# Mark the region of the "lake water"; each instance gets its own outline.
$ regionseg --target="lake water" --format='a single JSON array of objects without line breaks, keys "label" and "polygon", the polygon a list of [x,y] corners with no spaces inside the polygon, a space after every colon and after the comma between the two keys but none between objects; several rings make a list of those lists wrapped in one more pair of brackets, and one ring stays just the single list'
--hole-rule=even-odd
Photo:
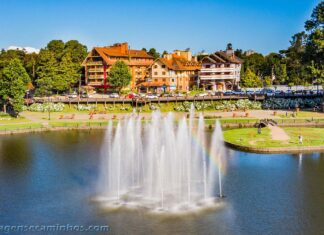
[{"label": "lake water", "polygon": [[[125,234],[129,235],[138,234],[199,234],[203,235],[216,234],[324,234],[324,153],[292,154],[257,154],[228,150],[227,157],[227,169],[223,181],[224,186],[223,191],[226,196],[223,200],[223,206],[219,209],[196,214],[177,216],[155,216],[147,214],[142,211],[104,211],[95,203],[91,200],[95,195],[95,187],[98,176],[99,155],[104,132],[99,130],[77,131],[53,132],[32,134],[21,134],[0,137],[0,225],[55,225],[59,224],[82,225],[110,225],[110,230],[107,234]],[[26,234],[38,234],[32,232]]]}]

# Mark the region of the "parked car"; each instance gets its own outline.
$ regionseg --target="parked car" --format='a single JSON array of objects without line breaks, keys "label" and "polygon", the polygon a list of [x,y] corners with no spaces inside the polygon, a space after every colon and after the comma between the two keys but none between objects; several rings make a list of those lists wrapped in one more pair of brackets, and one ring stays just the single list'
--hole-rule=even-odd
[{"label": "parked car", "polygon": [[246,92],[245,92],[241,90],[240,90],[233,91],[233,94],[236,95],[246,95]]},{"label": "parked car", "polygon": [[77,98],[78,96],[76,92],[74,92],[70,94],[69,93],[68,98]]},{"label": "parked car", "polygon": [[131,94],[128,94],[126,98],[133,99],[137,97],[138,97],[138,95],[134,93],[129,93]]},{"label": "parked car", "polygon": [[202,97],[208,96],[208,93],[201,93],[197,96]]},{"label": "parked car", "polygon": [[176,95],[173,93],[169,93],[167,94],[163,94],[163,97],[174,97]]},{"label": "parked car", "polygon": [[277,96],[281,96],[285,95],[285,92],[283,91],[278,90],[274,92],[276,93],[273,95]]},{"label": "parked car", "polygon": [[86,93],[82,93],[81,96],[81,98],[90,98],[90,95]]},{"label": "parked car", "polygon": [[224,92],[219,90],[220,91],[215,91],[212,95],[216,96],[220,96],[224,95]]},{"label": "parked car", "polygon": [[149,99],[157,99],[158,98],[157,94],[147,94],[145,97]]},{"label": "parked car", "polygon": [[184,94],[180,93],[178,93],[174,95],[176,96],[174,97],[184,97]]},{"label": "parked car", "polygon": [[111,98],[119,98],[120,97],[119,94],[115,93],[112,93],[108,96]]},{"label": "parked car", "polygon": [[230,96],[234,94],[233,91],[225,91],[224,94],[226,96]]}]

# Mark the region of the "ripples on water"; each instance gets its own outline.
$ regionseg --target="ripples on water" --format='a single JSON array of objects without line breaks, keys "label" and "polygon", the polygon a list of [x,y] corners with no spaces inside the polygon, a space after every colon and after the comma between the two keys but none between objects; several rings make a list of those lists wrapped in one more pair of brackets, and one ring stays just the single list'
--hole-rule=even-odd
[{"label": "ripples on water", "polygon": [[76,224],[80,225],[107,224],[112,228],[110,234],[292,234],[323,234],[324,228],[324,153],[296,154],[274,154],[270,155],[246,153],[227,149],[227,171],[224,177],[224,193],[227,197],[223,201],[223,206],[218,210],[179,216],[152,216],[140,210],[128,211],[121,210],[107,213],[90,199],[95,195],[95,188],[98,177],[98,171],[100,148],[104,135],[104,131],[77,131],[14,135],[14,136],[0,136],[0,224],[24,225],[45,224]]}]

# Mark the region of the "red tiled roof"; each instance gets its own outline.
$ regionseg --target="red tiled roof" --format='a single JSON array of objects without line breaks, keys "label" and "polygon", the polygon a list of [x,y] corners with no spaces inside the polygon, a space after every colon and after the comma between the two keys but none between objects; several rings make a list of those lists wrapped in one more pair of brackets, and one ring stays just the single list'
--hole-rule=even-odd
[{"label": "red tiled roof", "polygon": [[[104,47],[94,47],[87,57],[88,58],[93,52],[94,51],[99,54],[106,63],[111,65],[115,63],[116,61],[115,60],[111,60],[110,57],[118,57],[128,59],[129,57],[129,61],[124,61],[129,65],[148,65],[152,64],[153,60],[153,57],[147,54],[147,52],[143,50],[137,50],[129,49],[127,43],[122,43],[120,44],[116,44],[112,46]],[[152,59],[148,61],[132,60],[132,58],[150,59]],[[87,58],[83,63],[85,66]]]},{"label": "red tiled roof", "polygon": [[187,70],[191,70],[191,71],[195,70],[199,70],[201,67],[201,63],[192,60],[192,61],[187,60],[183,58],[173,58],[175,57],[171,58],[173,59],[161,58],[157,60],[164,64],[170,69],[175,70],[181,70],[179,71]]}]

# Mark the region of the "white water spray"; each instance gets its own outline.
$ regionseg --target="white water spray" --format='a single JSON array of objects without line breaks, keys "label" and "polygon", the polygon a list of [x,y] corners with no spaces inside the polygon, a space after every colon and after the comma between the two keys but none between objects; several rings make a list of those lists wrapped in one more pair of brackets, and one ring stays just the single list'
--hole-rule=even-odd
[{"label": "white water spray", "polygon": [[[203,115],[201,113],[197,122],[192,108],[188,119],[182,118],[177,125],[171,112],[164,118],[159,112],[152,113],[152,120],[143,126],[141,120],[133,115],[118,122],[117,126],[113,131],[112,122],[108,125],[101,154],[102,160],[99,185],[99,193],[106,206],[118,205],[142,207],[154,210],[173,211],[188,210],[202,206],[215,197],[215,185],[219,184],[219,193],[222,197],[221,167],[218,168],[208,156],[221,158],[223,153],[222,131],[219,122],[217,124],[208,150],[205,136],[206,135]],[[222,161],[218,159],[219,164]]]}]

